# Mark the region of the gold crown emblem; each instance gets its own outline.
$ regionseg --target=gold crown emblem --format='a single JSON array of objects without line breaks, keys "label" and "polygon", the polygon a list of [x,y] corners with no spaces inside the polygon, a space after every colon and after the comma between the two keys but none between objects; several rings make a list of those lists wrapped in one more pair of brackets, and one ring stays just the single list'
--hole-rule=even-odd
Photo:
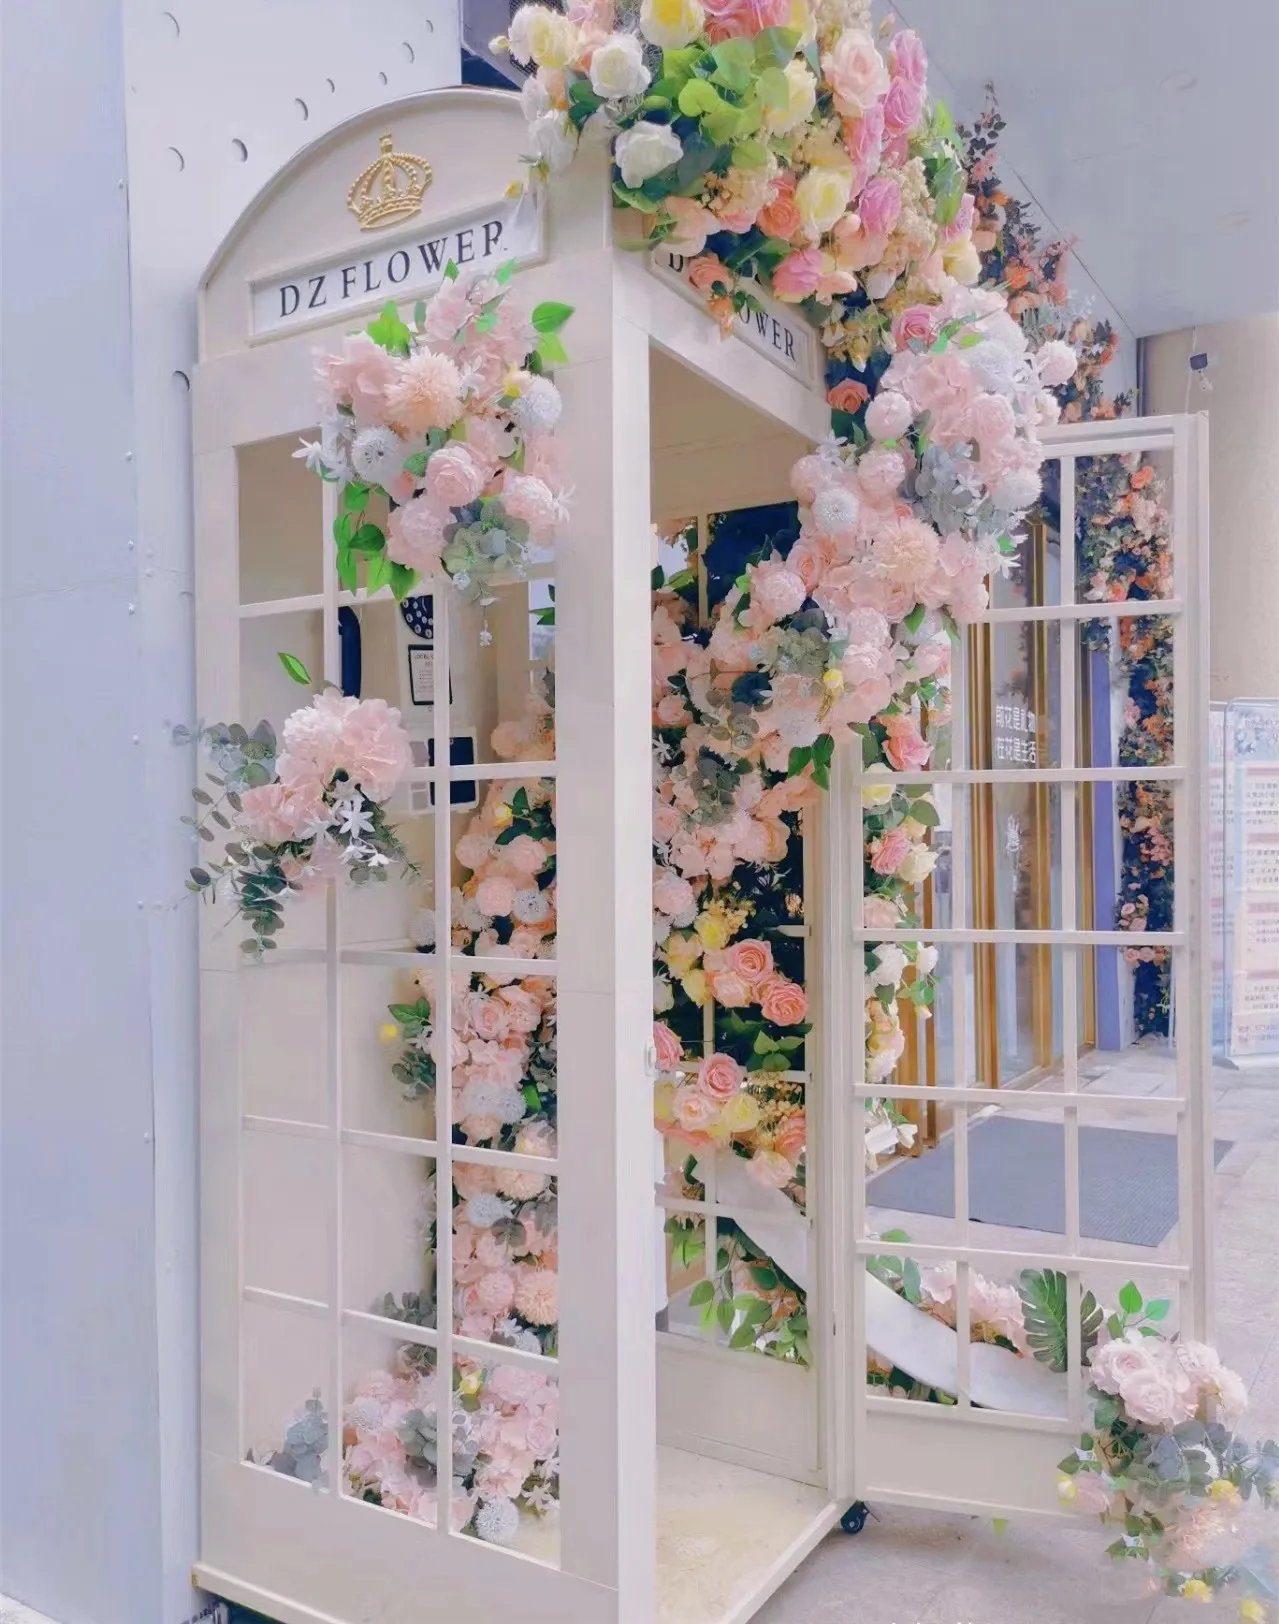
[{"label": "gold crown emblem", "polygon": [[373,230],[405,220],[419,211],[423,196],[432,179],[432,166],[423,158],[393,151],[393,136],[386,134],[380,138],[381,156],[361,173],[348,192],[347,205],[364,230]]}]

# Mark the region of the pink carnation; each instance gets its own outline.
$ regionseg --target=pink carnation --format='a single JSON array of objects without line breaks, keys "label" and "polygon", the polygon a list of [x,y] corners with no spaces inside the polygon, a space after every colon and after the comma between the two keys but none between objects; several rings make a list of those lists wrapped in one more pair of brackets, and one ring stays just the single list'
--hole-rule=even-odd
[{"label": "pink carnation", "polygon": [[448,508],[464,507],[478,499],[487,483],[487,475],[465,444],[451,441],[434,452],[427,463],[426,478],[427,490],[436,502]]}]

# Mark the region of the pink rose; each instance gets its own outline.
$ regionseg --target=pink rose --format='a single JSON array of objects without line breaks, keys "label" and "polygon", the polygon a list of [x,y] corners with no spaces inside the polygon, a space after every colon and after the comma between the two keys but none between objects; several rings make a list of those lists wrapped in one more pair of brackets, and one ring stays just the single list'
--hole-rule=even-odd
[{"label": "pink rose", "polygon": [[697,1085],[708,1099],[720,1104],[740,1091],[745,1081],[745,1071],[731,1056],[717,1052],[705,1057],[699,1064],[697,1072]]},{"label": "pink rose", "polygon": [[786,26],[791,18],[791,0],[704,0],[707,36],[713,44],[733,37],[752,37],[765,29]]},{"label": "pink rose", "polygon": [[719,229],[719,224],[709,210],[692,198],[672,196],[665,199],[663,206],[675,222],[675,229],[665,240],[668,247],[689,256],[701,255],[705,247],[707,236]]},{"label": "pink rose", "polygon": [[558,1427],[554,1421],[543,1415],[535,1415],[528,1418],[525,1435],[528,1449],[537,1460],[545,1459],[554,1453],[558,1440]]},{"label": "pink rose", "polygon": [[774,1148],[782,1154],[793,1167],[797,1166],[805,1152],[807,1132],[805,1110],[801,1108],[791,1114],[774,1133],[773,1140]]},{"label": "pink rose", "polygon": [[700,1090],[696,1085],[685,1083],[676,1088],[672,1104],[675,1120],[683,1131],[690,1134],[703,1134],[708,1132],[718,1116],[719,1103]]},{"label": "pink rose", "polygon": [[925,347],[932,344],[935,339],[939,314],[936,306],[911,305],[904,310],[893,320],[892,329],[895,344],[899,351],[907,349],[912,343],[921,344]]},{"label": "pink rose", "polygon": [[765,979],[758,989],[761,1011],[765,1019],[778,1025],[795,1025],[804,1021],[808,1011],[807,999],[803,987],[779,973]]},{"label": "pink rose", "polygon": [[747,1161],[747,1170],[756,1180],[768,1188],[783,1189],[794,1178],[794,1168],[784,1155],[774,1149],[760,1149]]},{"label": "pink rose", "polygon": [[897,771],[906,772],[921,771],[928,761],[932,750],[920,734],[915,718],[911,715],[892,714],[884,719],[888,734],[884,749],[889,762]]},{"label": "pink rose", "polygon": [[911,842],[908,834],[899,826],[887,831],[871,843],[871,866],[874,872],[886,877],[892,876],[911,850]]},{"label": "pink rose", "polygon": [[709,978],[711,992],[717,1003],[726,1008],[742,1008],[751,1002],[751,989],[749,984],[733,970],[727,969],[713,973]]},{"label": "pink rose", "polygon": [[843,31],[831,49],[822,56],[822,70],[833,94],[836,109],[846,117],[855,118],[862,114],[885,94],[889,86],[888,71],[870,35],[861,29],[851,28]]},{"label": "pink rose", "polygon": [[692,287],[701,292],[710,293],[716,281],[730,287],[734,279],[719,259],[714,254],[703,254],[693,259],[688,269],[688,278]]},{"label": "pink rose", "polygon": [[924,47],[918,35],[912,30],[906,29],[895,34],[890,44],[889,59],[893,75],[922,89],[925,85],[927,73],[927,60]]},{"label": "pink rose", "polygon": [[499,1041],[507,1036],[510,1026],[509,1010],[495,998],[489,998],[479,995],[471,1009],[471,1022],[476,1036],[487,1041]]},{"label": "pink rose", "polygon": [[924,105],[924,91],[922,86],[915,85],[902,78],[894,78],[883,103],[885,130],[892,136],[898,136],[912,132],[920,121]]},{"label": "pink rose", "polygon": [[880,165],[885,125],[882,105],[877,102],[865,110],[859,118],[845,121],[843,132],[845,147],[853,161],[862,185],[876,173]]},{"label": "pink rose", "polygon": [[815,246],[794,252],[781,261],[772,273],[772,290],[777,298],[785,302],[799,302],[816,292],[823,273],[823,265],[821,251]]},{"label": "pink rose", "polygon": [[747,937],[733,944],[727,949],[727,961],[730,968],[750,984],[757,984],[773,972],[773,957],[771,947],[767,942]]},{"label": "pink rose", "polygon": [[487,480],[486,475],[466,445],[459,442],[449,442],[433,453],[427,465],[426,482],[428,491],[435,501],[449,508],[463,507],[477,500],[483,492]]},{"label": "pink rose", "polygon": [[475,892],[475,901],[480,910],[491,917],[508,917],[516,895],[516,885],[509,879],[499,874],[482,879]]},{"label": "pink rose", "polygon": [[696,908],[696,894],[688,881],[669,869],[662,869],[655,880],[653,888],[653,904],[657,910],[671,918],[684,917]]},{"label": "pink rose", "polygon": [[764,624],[771,625],[798,612],[807,597],[807,591],[801,578],[787,567],[781,559],[771,559],[752,567],[748,572],[751,583],[751,609],[759,614],[753,616],[753,624],[758,626],[762,615]]},{"label": "pink rose", "polygon": [[862,926],[867,929],[892,929],[898,927],[900,916],[896,905],[890,898],[876,894],[863,896],[862,907]]},{"label": "pink rose", "polygon": [[657,1066],[661,1072],[672,1073],[678,1069],[683,1057],[683,1049],[679,1039],[664,1022],[656,1022],[653,1027],[653,1040]]},{"label": "pink rose", "polygon": [[269,784],[244,791],[242,795],[243,823],[253,838],[271,844],[280,844],[306,837],[313,824],[324,821],[327,813],[319,782],[310,779],[291,786],[280,783]]},{"label": "pink rose", "polygon": [[857,213],[865,229],[872,234],[886,236],[890,234],[896,225],[902,209],[901,188],[896,178],[890,175],[881,175],[867,183],[856,202]]}]

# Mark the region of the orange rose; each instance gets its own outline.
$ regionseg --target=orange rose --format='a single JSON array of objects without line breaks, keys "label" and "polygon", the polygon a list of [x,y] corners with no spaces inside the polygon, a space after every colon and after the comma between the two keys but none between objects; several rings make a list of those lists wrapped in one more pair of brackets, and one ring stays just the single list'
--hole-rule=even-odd
[{"label": "orange rose", "polygon": [[827,400],[832,409],[846,412],[851,414],[857,412],[869,398],[869,391],[866,386],[854,379],[844,379],[827,391]]}]

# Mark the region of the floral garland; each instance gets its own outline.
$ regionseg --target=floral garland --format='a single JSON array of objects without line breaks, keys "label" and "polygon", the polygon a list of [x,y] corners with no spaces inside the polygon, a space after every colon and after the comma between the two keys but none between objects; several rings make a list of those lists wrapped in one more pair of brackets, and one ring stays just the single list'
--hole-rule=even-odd
[{"label": "floral garland", "polygon": [[[1069,243],[1045,242],[1028,208],[1004,189],[996,170],[998,140],[1005,125],[988,86],[986,108],[964,137],[971,182],[977,202],[973,239],[982,256],[982,283],[1009,288],[1009,307],[1034,345],[1067,337],[1080,354],[1075,376],[1057,390],[1063,420],[1110,419],[1130,411],[1136,401],[1132,391],[1108,397],[1103,374],[1118,349],[1112,324],[1072,313],[1064,269]],[[1076,523],[1081,585],[1090,600],[1160,599],[1171,595],[1171,524],[1159,474],[1143,455],[1081,459],[1077,461]],[[1117,756],[1120,765],[1163,765],[1169,758],[1172,722],[1172,622],[1154,615],[1147,618],[1090,623],[1084,628],[1085,646],[1110,651],[1128,691]],[[1122,843],[1120,892],[1116,906],[1116,928],[1135,931],[1172,929],[1172,795],[1167,785],[1130,783],[1118,786],[1118,820]],[[1166,949],[1142,946],[1124,950],[1133,971],[1133,1013],[1136,1034],[1168,1035],[1171,1015],[1171,961]]]},{"label": "floral garland", "polygon": [[185,819],[203,843],[216,841],[215,828],[230,834],[222,860],[190,868],[187,888],[212,902],[225,881],[250,934],[239,945],[252,958],[276,947],[285,901],[342,874],[355,883],[386,879],[393,864],[412,869],[403,847],[387,821],[383,806],[411,766],[409,742],[398,710],[379,699],[359,701],[329,689],[290,716],[283,726],[284,750],[277,755],[275,733],[264,720],[250,734],[239,724],[211,726],[185,738],[199,737],[218,772],[205,775],[219,794],[195,787],[196,815]]}]

